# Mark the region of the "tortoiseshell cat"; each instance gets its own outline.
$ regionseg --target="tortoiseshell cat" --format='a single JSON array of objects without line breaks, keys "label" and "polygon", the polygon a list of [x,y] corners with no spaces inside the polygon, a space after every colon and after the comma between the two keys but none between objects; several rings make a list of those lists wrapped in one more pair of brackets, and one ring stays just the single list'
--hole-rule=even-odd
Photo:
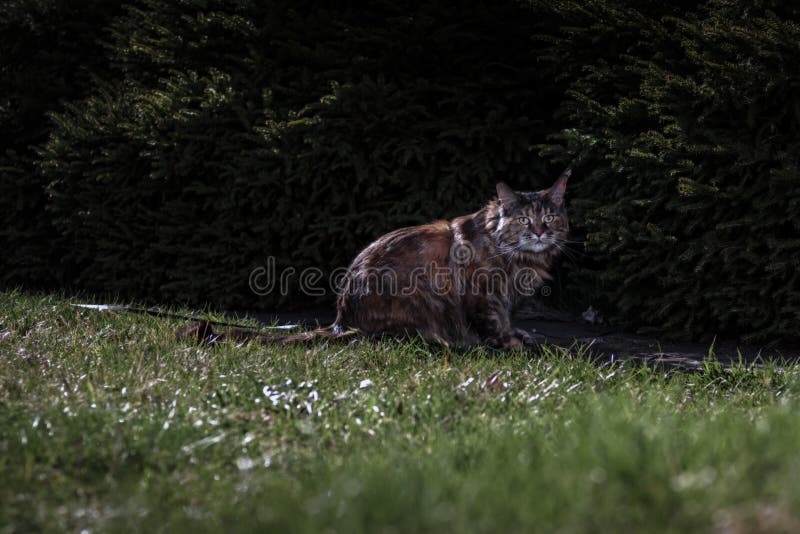
[{"label": "tortoiseshell cat", "polygon": [[474,214],[393,231],[377,239],[358,255],[348,269],[337,302],[337,317],[332,326],[298,334],[278,335],[236,330],[214,335],[208,323],[198,323],[181,334],[210,342],[228,339],[283,343],[324,338],[342,338],[360,334],[370,336],[405,336],[417,333],[429,341],[462,347],[484,344],[499,348],[509,348],[533,343],[532,336],[511,325],[511,310],[518,298],[538,288],[547,280],[554,260],[564,247],[569,227],[564,201],[565,188],[572,170],[567,169],[549,189],[536,192],[515,192],[502,182],[496,186],[498,197]]}]

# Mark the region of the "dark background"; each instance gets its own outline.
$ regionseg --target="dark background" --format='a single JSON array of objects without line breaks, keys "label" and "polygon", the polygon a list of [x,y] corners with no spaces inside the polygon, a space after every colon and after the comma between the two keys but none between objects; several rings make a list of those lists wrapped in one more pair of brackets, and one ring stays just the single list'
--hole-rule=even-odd
[{"label": "dark background", "polygon": [[492,197],[497,180],[522,190],[546,187],[569,163],[575,167],[567,198],[576,240],[583,241],[562,264],[551,306],[578,311],[590,304],[621,325],[688,338],[730,335],[750,340],[797,339],[800,286],[796,267],[800,258],[798,174],[800,107],[800,14],[792,2],[764,1],[649,2],[645,1],[571,2],[473,1],[348,3],[289,1],[140,1],[126,2],[4,1],[0,23],[0,283],[4,288],[63,289],[112,298],[254,310],[325,304],[299,294],[295,278],[289,295],[256,296],[247,285],[250,273],[274,256],[277,269],[318,267],[327,272],[346,265],[359,250],[387,230],[474,211]]}]

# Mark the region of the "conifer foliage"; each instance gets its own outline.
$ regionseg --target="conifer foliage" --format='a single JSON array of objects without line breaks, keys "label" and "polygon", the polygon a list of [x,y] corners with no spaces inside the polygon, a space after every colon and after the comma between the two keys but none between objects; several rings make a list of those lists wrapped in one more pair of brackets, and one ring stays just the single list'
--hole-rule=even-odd
[{"label": "conifer foliage", "polygon": [[114,3],[91,0],[78,4],[64,0],[18,0],[3,3],[0,21],[0,145],[0,285],[22,284],[48,286],[65,282],[68,277],[60,260],[58,233],[46,211],[47,200],[45,192],[47,179],[37,172],[37,147],[46,141],[52,126],[47,114],[61,111],[63,102],[82,98],[91,91],[94,75],[100,75],[106,70],[107,62],[101,42],[105,28],[113,17],[122,10]]},{"label": "conifer foliage", "polygon": [[111,25],[109,48],[116,75],[54,118],[57,125],[42,152],[42,171],[48,177],[51,213],[66,242],[65,263],[77,267],[76,283],[97,292],[110,287],[121,293],[230,306],[273,305],[278,294],[258,300],[248,287],[249,273],[275,257],[277,269],[319,267],[326,270],[347,265],[357,251],[387,230],[476,209],[492,195],[497,177],[522,186],[543,186],[544,165],[530,146],[545,139],[544,121],[552,85],[540,87],[530,34],[538,22],[531,12],[510,2],[427,3],[422,7],[380,2],[364,10],[325,7],[318,2],[146,1],[133,5]]},{"label": "conifer foliage", "polygon": [[[561,13],[572,24],[554,42],[549,55],[576,59],[568,76],[575,75],[563,106],[572,126],[558,136],[571,153],[580,155],[590,167],[579,185],[580,217],[587,232],[586,249],[603,268],[587,275],[608,308],[631,324],[695,337],[735,333],[750,338],[792,337],[800,314],[800,283],[795,267],[800,261],[800,196],[798,166],[800,155],[800,28],[797,8],[766,2],[755,8],[751,2],[711,1],[694,13],[677,16],[642,2],[648,9],[628,9],[631,3],[599,3],[563,5]],[[609,36],[612,54],[606,49],[587,55],[588,44],[602,35]]]}]

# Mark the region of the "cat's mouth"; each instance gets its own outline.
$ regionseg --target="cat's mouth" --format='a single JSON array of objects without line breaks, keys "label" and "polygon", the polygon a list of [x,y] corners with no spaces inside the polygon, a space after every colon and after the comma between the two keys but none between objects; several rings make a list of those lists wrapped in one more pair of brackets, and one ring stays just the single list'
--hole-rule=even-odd
[{"label": "cat's mouth", "polygon": [[551,242],[543,240],[542,238],[532,238],[521,243],[520,248],[523,250],[536,253],[542,252],[546,250],[552,246]]}]

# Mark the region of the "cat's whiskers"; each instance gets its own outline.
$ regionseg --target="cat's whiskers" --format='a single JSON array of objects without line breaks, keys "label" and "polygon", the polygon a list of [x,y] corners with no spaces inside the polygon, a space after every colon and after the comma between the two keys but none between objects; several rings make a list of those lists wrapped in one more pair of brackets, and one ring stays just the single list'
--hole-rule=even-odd
[{"label": "cat's whiskers", "polygon": [[507,259],[514,259],[514,255],[519,254],[522,245],[519,242],[516,246],[509,244],[505,243],[497,244],[498,253],[494,255],[489,257],[489,259],[493,259],[499,256],[511,256]]},{"label": "cat's whiskers", "polygon": [[580,241],[563,239],[556,239],[555,242],[556,240],[559,244],[566,245],[579,245],[583,246],[584,245],[584,241]]},{"label": "cat's whiskers", "polygon": [[585,256],[585,254],[568,246],[569,241],[565,240],[553,240],[552,245],[565,257],[575,263],[577,257]]}]

